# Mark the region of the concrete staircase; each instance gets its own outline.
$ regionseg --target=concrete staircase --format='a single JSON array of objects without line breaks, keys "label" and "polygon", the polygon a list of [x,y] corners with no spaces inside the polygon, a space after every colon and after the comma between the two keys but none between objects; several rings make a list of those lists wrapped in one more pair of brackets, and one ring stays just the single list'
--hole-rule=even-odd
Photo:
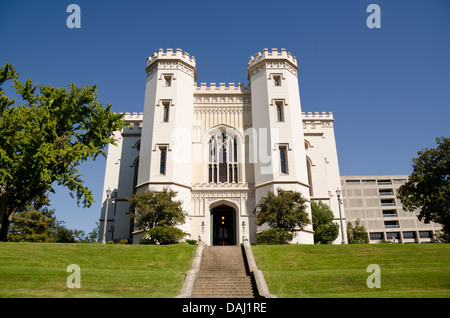
[{"label": "concrete staircase", "polygon": [[192,297],[195,298],[255,298],[255,293],[252,279],[248,274],[241,246],[205,246],[199,272],[196,279]]}]

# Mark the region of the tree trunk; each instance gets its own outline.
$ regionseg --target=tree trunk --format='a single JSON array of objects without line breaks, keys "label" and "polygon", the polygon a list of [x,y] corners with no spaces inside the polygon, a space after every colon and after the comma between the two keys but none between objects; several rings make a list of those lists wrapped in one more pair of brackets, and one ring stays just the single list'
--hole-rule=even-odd
[{"label": "tree trunk", "polygon": [[12,219],[12,215],[9,215],[9,210],[7,204],[8,200],[7,199],[7,194],[3,191],[0,195],[0,241],[7,241],[8,230]]},{"label": "tree trunk", "polygon": [[7,241],[7,238],[9,226],[11,222],[12,217],[5,214],[1,213],[0,216],[0,241]]}]

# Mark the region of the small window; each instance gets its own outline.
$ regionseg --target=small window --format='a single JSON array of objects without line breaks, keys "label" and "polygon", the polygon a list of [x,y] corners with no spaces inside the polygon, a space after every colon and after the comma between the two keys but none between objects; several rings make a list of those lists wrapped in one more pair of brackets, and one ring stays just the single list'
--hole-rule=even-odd
[{"label": "small window", "polygon": [[381,206],[395,206],[395,202],[394,199],[381,199]]},{"label": "small window", "polygon": [[383,238],[383,233],[379,232],[375,232],[377,233],[370,233],[369,235],[371,240],[382,240]]},{"label": "small window", "polygon": [[273,76],[274,84],[274,86],[281,86],[281,77],[277,75],[278,76]]},{"label": "small window", "polygon": [[385,228],[399,228],[399,226],[398,221],[384,221]]},{"label": "small window", "polygon": [[163,103],[163,122],[168,122],[169,120],[169,115],[170,107],[169,103]]},{"label": "small window", "polygon": [[283,122],[284,120],[284,114],[283,103],[279,102],[277,102],[276,105],[277,117],[277,121],[279,122]]},{"label": "small window", "polygon": [[431,238],[431,231],[419,231],[419,237],[422,238]]},{"label": "small window", "polygon": [[403,232],[403,238],[407,239],[416,238],[416,232],[410,231],[406,232]]},{"label": "small window", "polygon": [[398,216],[396,210],[383,210],[382,213],[383,213],[383,217],[396,217]]},{"label": "small window", "polygon": [[164,80],[166,88],[167,87],[171,87],[172,77],[170,76],[164,76]]},{"label": "small window", "polygon": [[288,169],[287,162],[287,149],[285,146],[281,146],[279,149],[280,159],[280,168],[281,174],[288,174],[287,167]]},{"label": "small window", "polygon": [[388,240],[396,239],[400,239],[400,233],[398,232],[388,232],[387,231],[386,236]]},{"label": "small window", "polygon": [[165,175],[166,173],[166,167],[167,151],[167,147],[160,147],[160,167],[159,174],[161,175]]},{"label": "small window", "polygon": [[378,180],[378,185],[392,185],[392,184],[391,180]]},{"label": "small window", "polygon": [[385,196],[394,195],[393,189],[379,189],[379,195],[381,196]]}]

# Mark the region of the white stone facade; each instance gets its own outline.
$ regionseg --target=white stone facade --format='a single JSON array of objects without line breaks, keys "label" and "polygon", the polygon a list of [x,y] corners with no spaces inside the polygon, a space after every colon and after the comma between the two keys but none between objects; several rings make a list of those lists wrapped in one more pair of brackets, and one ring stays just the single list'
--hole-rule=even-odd
[{"label": "white stone facade", "polygon": [[[129,204],[127,200],[136,191],[169,187],[177,192],[177,198],[183,202],[183,209],[188,213],[187,222],[179,227],[187,233],[187,238],[205,240],[207,244],[239,244],[245,239],[255,242],[257,232],[263,229],[255,225],[254,207],[262,197],[279,188],[301,192],[308,200],[322,200],[330,206],[335,215],[335,221],[340,222],[338,203],[335,192],[340,185],[340,178],[333,124],[334,120],[332,113],[302,113],[299,92],[297,59],[285,50],[265,49],[250,58],[248,64],[248,86],[222,83],[216,84],[196,83],[197,66],[195,58],[182,50],[160,49],[148,58],[146,70],[146,89],[143,113],[125,114],[126,128],[114,134],[119,141],[117,146],[109,145],[104,187],[113,191],[112,202],[108,206],[107,241],[125,239],[138,243],[142,233],[135,232],[128,216]],[[311,225],[297,231],[293,243],[313,244],[313,229]],[[106,198],[104,193],[100,224],[103,232]],[[341,218],[345,219],[345,207],[341,206]]]}]

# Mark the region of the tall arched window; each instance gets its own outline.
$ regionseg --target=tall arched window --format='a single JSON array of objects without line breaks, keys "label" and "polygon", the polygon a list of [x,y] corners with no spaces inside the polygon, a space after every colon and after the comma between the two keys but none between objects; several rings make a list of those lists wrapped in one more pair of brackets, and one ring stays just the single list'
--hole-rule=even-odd
[{"label": "tall arched window", "polygon": [[313,188],[312,177],[312,173],[311,169],[312,165],[311,161],[307,156],[306,159],[307,171],[309,187],[309,192],[310,196],[313,196]]},{"label": "tall arched window", "polygon": [[238,165],[237,160],[238,156],[237,151],[237,141],[235,136],[230,136],[223,132],[221,132],[211,137],[209,141],[209,146],[208,181],[210,183],[238,183]]},{"label": "tall arched window", "polygon": [[[138,177],[139,162],[139,158],[137,158],[134,162],[134,168],[133,185],[133,194],[136,193],[136,188]],[[140,146],[140,143],[139,144]]]}]

